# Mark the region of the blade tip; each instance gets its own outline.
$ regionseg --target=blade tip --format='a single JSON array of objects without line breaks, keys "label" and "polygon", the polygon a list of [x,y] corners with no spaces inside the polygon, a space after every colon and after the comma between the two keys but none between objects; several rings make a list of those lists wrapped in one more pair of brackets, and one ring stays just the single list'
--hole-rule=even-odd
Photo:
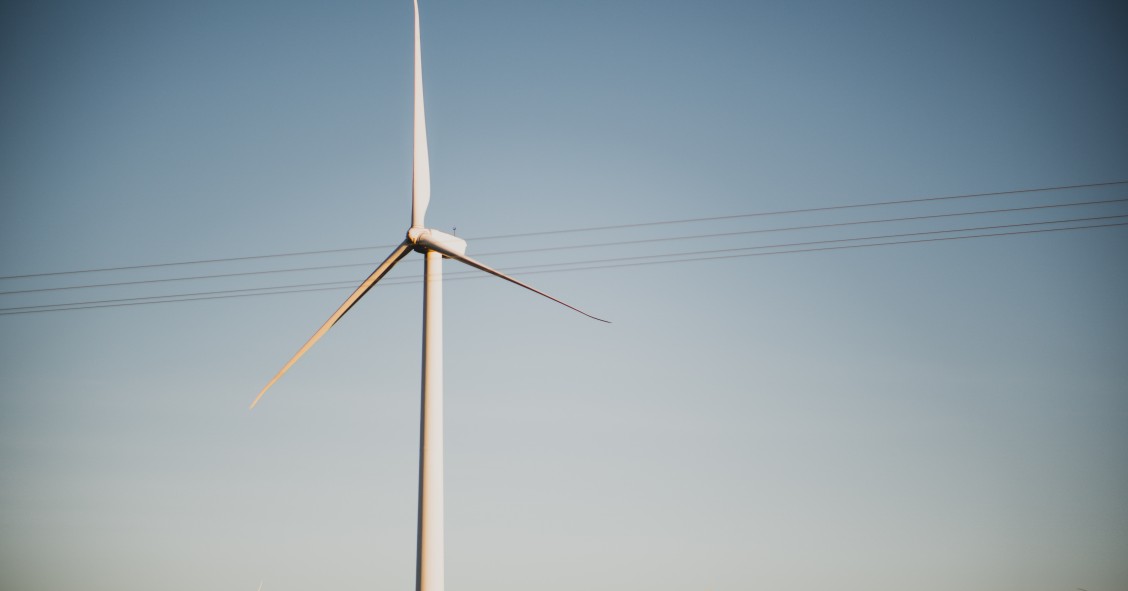
[{"label": "blade tip", "polygon": [[248,408],[249,411],[254,409],[270,386],[269,385],[265,388],[257,395]]}]

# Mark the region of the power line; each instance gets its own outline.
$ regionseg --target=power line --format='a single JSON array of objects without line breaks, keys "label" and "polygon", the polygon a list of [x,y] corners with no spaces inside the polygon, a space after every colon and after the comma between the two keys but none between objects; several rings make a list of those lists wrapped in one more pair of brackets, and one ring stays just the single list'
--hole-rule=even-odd
[{"label": "power line", "polygon": [[[305,291],[313,291],[304,288],[316,287],[318,291],[342,289],[355,286],[356,281],[343,281],[300,284],[294,285],[222,290],[112,299],[79,302],[0,308],[0,314],[51,311],[55,308],[67,309],[71,306],[106,307],[128,303],[140,304],[161,303],[180,301],[191,301],[197,299],[219,299],[223,297],[242,297],[262,295],[270,295],[274,293],[295,293]],[[393,285],[406,282],[401,281],[382,281],[379,285]]]},{"label": "power line", "polygon": [[26,274],[20,275],[0,276],[0,280],[19,279],[104,272],[156,268],[178,266],[218,263],[309,255],[324,254],[385,248],[392,248],[396,245],[390,245],[356,247],[271,254],[184,261],[124,266],[77,270]]},{"label": "power line", "polygon": [[508,234],[485,237],[479,239],[497,239],[589,231],[597,231],[655,226],[756,217],[796,214],[905,204],[1012,195],[1019,194],[1128,184],[1128,180],[1109,182],[1034,188],[928,197],[831,206],[826,206],[785,210],[682,219],[591,227],[585,228]]},{"label": "power line", "polygon": [[501,255],[516,253],[527,253],[587,248],[621,246],[684,240],[725,237],[756,234],[817,229],[897,222],[992,214],[1077,206],[1114,203],[1128,201],[1128,197],[1108,200],[999,209],[890,218],[774,228],[746,230],[715,233],[598,243],[526,249],[482,254],[477,256]]},{"label": "power line", "polygon": [[[499,256],[512,254],[620,246],[745,235],[876,224],[1005,213],[1128,202],[1128,197],[1104,200],[996,209],[855,221],[715,233],[609,242],[559,246],[482,253],[475,256]],[[154,279],[2,291],[0,295],[9,295],[137,285],[288,273],[359,267],[370,267],[372,263],[366,262],[258,271],[250,271]]]},{"label": "power line", "polygon": [[758,256],[765,256],[864,248],[870,247],[889,246],[945,241],[1031,234],[1075,230],[1083,230],[1122,226],[1128,225],[1128,221],[1110,224],[1057,228],[992,233],[963,236],[929,238],[877,243],[831,246],[771,252],[760,252],[711,256],[659,261],[644,261],[567,269],[528,272],[524,274],[533,274],[545,272],[559,272],[579,270],[593,270],[614,268],[689,262]]},{"label": "power line", "polygon": [[[471,240],[488,240],[632,228],[745,218],[795,214],[861,208],[963,199],[1102,187],[1128,184],[1128,180],[1030,188],[882,201],[834,206],[829,206],[694,218],[687,218],[659,221],[553,230],[472,237]],[[395,244],[382,245],[243,256],[87,269],[0,276],[0,280],[4,280],[155,268],[218,263],[334,253],[395,247]]]},{"label": "power line", "polygon": [[262,275],[325,270],[342,268],[359,267],[371,267],[373,263],[359,263],[341,264],[273,270],[239,272],[181,277],[129,281],[54,287],[6,291],[0,293],[0,295],[9,295],[96,288],[113,287],[185,281]]},{"label": "power line", "polygon": [[[884,242],[830,246],[816,246],[836,243],[976,231],[1128,217],[1127,215],[1075,219],[897,234],[889,235],[803,242],[796,243],[629,257],[514,267],[504,270],[509,273],[522,275],[677,263],[756,256],[765,256],[944,241],[1126,226],[1128,222],[1001,232],[960,236],[921,238]],[[353,286],[354,282],[338,282],[269,287],[119,299],[9,308],[0,308],[0,315],[9,315],[204,300],[344,289]],[[449,273],[447,278],[454,280],[476,278],[477,274],[472,271]],[[384,282],[381,284],[396,285],[421,282],[418,278]],[[793,249],[769,252],[747,252],[774,248],[791,248]],[[799,246],[815,246],[811,248],[793,248]]]},{"label": "power line", "polygon": [[[850,242],[857,242],[942,234],[1037,226],[1043,225],[1126,218],[1128,215],[1114,215],[1085,218],[987,226],[893,234],[886,235],[809,241],[745,247],[741,247],[652,255],[645,255],[598,260],[593,260],[570,263],[549,263],[534,265],[537,268],[595,264],[606,262],[637,261],[652,259],[671,259],[677,257],[708,255],[723,253],[742,252]],[[1103,225],[1065,228],[1063,229],[1080,229],[1124,225],[1128,222]],[[1058,230],[1056,229],[1039,230],[990,235],[1000,235],[1033,233]],[[687,260],[707,260],[711,257],[686,259]],[[659,262],[678,262],[678,260],[656,261]],[[889,244],[899,244],[904,242],[894,242]],[[509,270],[521,269],[517,267]]]}]

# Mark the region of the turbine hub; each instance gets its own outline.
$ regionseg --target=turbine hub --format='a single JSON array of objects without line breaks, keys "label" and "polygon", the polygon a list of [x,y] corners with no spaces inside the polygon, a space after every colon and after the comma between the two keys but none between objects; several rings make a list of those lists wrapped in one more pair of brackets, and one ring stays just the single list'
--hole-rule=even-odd
[{"label": "turbine hub", "polygon": [[429,250],[449,251],[460,256],[465,256],[467,245],[466,241],[456,236],[432,229],[412,227],[407,231],[407,238],[417,252],[423,253]]}]

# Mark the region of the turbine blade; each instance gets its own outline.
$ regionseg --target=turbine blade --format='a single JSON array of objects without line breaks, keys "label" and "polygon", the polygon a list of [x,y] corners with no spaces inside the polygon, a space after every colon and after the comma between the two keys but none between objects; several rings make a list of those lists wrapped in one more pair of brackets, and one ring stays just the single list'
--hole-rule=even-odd
[{"label": "turbine blade", "polygon": [[419,13],[418,0],[414,0],[415,17],[414,40],[414,117],[412,213],[411,227],[423,228],[425,214],[429,203],[431,189],[423,91]]},{"label": "turbine blade", "polygon": [[254,408],[268,389],[301,357],[346,313],[400,260],[411,250],[411,244],[405,240],[379,265],[341,305],[329,318],[266,385],[250,405],[250,409]]},{"label": "turbine blade", "polygon": [[426,248],[438,251],[445,256],[459,261],[463,263],[508,281],[525,288],[595,320],[607,323],[610,323],[610,321],[599,318],[588,313],[548,294],[534,288],[524,283],[486,265],[480,262],[436,245],[433,243],[429,243]]}]

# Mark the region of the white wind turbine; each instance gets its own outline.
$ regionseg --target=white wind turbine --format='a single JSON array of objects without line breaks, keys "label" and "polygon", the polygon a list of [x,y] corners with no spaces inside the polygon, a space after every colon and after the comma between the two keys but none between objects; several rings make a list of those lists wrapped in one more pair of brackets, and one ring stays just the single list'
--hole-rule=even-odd
[{"label": "white wind turbine", "polygon": [[521,286],[596,320],[606,322],[466,256],[466,242],[459,238],[424,226],[424,217],[430,198],[430,181],[423,94],[418,0],[414,0],[414,145],[411,225],[404,240],[360,285],[266,385],[250,405],[252,410],[268,389],[383,277],[412,250],[425,254],[422,384],[416,591],[442,591],[444,587],[443,495],[442,278],[441,269],[442,258],[451,258]]}]

